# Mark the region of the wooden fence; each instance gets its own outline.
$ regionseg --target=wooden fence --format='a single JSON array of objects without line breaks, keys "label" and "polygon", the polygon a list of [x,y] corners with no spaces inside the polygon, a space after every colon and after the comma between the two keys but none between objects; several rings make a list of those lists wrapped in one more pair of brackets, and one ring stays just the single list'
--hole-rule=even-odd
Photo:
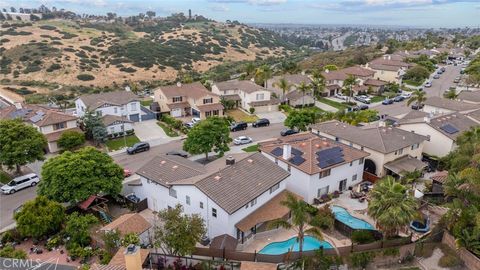
[{"label": "wooden fence", "polygon": [[451,249],[455,250],[458,255],[462,260],[467,268],[472,270],[476,270],[480,269],[480,258],[479,258],[469,251],[464,248],[457,248],[455,241],[455,239],[449,232],[445,231],[443,235],[442,242],[443,243],[450,247]]}]

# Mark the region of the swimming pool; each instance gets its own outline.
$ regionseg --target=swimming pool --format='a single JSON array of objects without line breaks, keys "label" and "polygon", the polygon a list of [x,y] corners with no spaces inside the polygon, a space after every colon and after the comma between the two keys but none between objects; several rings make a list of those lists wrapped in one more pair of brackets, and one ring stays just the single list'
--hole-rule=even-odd
[{"label": "swimming pool", "polygon": [[[258,253],[262,254],[273,255],[277,255],[286,253],[293,247],[293,251],[299,251],[299,246],[297,241],[297,237],[293,237],[285,241],[279,242],[274,242],[267,245]],[[331,244],[325,241],[321,241],[311,236],[304,236],[303,251],[306,251],[319,249],[322,247],[325,249],[329,249],[333,248]]]},{"label": "swimming pool", "polygon": [[361,219],[354,217],[345,209],[341,207],[337,206],[331,206],[332,211],[334,214],[336,219],[353,229],[375,230],[375,228],[369,223]]}]

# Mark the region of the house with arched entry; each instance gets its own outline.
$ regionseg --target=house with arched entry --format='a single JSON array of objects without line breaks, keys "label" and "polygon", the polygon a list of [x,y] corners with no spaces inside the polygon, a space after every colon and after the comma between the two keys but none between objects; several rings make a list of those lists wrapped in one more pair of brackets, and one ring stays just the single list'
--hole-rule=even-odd
[{"label": "house with arched entry", "polygon": [[422,170],[428,165],[421,161],[423,148],[425,142],[428,138],[425,136],[393,127],[387,127],[383,121],[378,124],[357,127],[335,120],[325,122],[316,124],[310,126],[312,133],[329,138],[336,141],[364,151],[371,154],[365,159],[364,172],[380,177],[388,175],[401,176],[406,172],[411,172],[417,170]]}]

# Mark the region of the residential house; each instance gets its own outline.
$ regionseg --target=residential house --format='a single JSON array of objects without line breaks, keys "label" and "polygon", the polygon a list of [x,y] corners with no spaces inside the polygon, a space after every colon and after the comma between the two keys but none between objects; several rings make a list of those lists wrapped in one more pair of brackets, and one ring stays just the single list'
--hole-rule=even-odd
[{"label": "residential house", "polygon": [[[313,91],[308,91],[307,93],[303,93],[297,89],[299,84],[304,83],[307,85],[311,85],[312,81],[308,75],[302,74],[286,74],[281,76],[276,76],[271,79],[267,81],[268,90],[273,92],[284,102],[294,107],[306,105],[309,106],[314,104],[315,100],[313,96]],[[285,79],[291,87],[289,91],[284,95],[283,90],[279,88],[277,84],[281,79]]]},{"label": "residential house", "polygon": [[456,148],[456,143],[457,137],[461,135],[463,132],[479,125],[479,124],[461,113],[455,112],[453,113],[436,115],[431,113],[419,118],[410,117],[406,114],[407,120],[405,117],[398,122],[398,127],[409,132],[420,134],[428,138],[424,145],[423,152],[431,156],[439,157],[443,157]]},{"label": "residential house", "polygon": [[421,161],[423,148],[427,137],[400,129],[393,127],[386,127],[384,122],[380,125],[371,125],[363,127],[356,127],[336,120],[310,125],[312,133],[323,136],[349,146],[370,153],[365,162],[364,171],[382,178],[386,175],[402,175],[407,171],[422,170],[426,165]]},{"label": "residential house", "polygon": [[348,67],[340,70],[340,72],[342,72],[348,76],[353,76],[361,86],[367,79],[373,79],[374,77],[375,72],[369,69],[358,66],[351,66],[353,67]]},{"label": "residential house", "polygon": [[135,194],[141,199],[148,198],[148,207],[155,211],[163,210],[178,204],[182,204],[185,214],[198,214],[204,219],[207,230],[207,235],[211,238],[226,234],[236,238],[242,244],[257,233],[269,229],[265,223],[275,219],[288,217],[289,209],[279,204],[286,196],[285,189],[290,173],[278,166],[260,153],[234,155],[218,159],[205,166],[193,161],[175,156],[157,156],[137,171],[141,181],[141,185],[135,189]]},{"label": "residential house", "polygon": [[130,91],[115,91],[109,92],[81,96],[75,100],[76,110],[77,116],[81,117],[85,115],[86,111],[93,111],[97,113],[97,115],[102,116],[110,115],[124,118],[134,122],[138,122],[146,119],[147,113],[142,109],[139,97]]},{"label": "residential house", "polygon": [[106,233],[115,231],[119,233],[121,237],[123,237],[128,234],[132,233],[136,234],[139,238],[142,245],[150,245],[150,240],[153,235],[153,231],[149,230],[153,227],[143,216],[138,213],[128,213],[122,215],[100,229],[101,232]]},{"label": "residential house", "polygon": [[455,112],[468,113],[480,108],[477,104],[468,103],[460,101],[453,100],[440,97],[428,97],[426,101],[424,102],[424,106],[422,110],[427,113],[436,114],[434,115],[443,114],[447,114]]},{"label": "residential house", "polygon": [[121,133],[125,131],[133,130],[133,121],[129,120],[125,117],[121,117],[113,115],[105,115],[101,118],[103,123],[106,128],[107,132],[108,135]]},{"label": "residential house", "polygon": [[367,91],[368,93],[371,88],[371,91],[377,94],[381,94],[384,92],[385,88],[385,87],[388,83],[388,82],[380,80],[374,79],[369,78],[362,84],[367,87]]},{"label": "residential house", "polygon": [[22,119],[25,123],[34,127],[46,137],[48,144],[48,151],[52,153],[60,151],[57,142],[61,136],[66,131],[73,131],[82,132],[77,126],[77,117],[60,111],[58,110],[42,106],[30,104],[23,104],[17,103],[17,104],[0,109],[0,119]]},{"label": "residential house", "polygon": [[246,111],[250,111],[251,108],[255,108],[255,112],[267,112],[278,111],[278,105],[280,104],[280,100],[272,96],[272,92],[250,80],[232,80],[228,81],[215,83],[212,87],[212,92],[227,99],[234,100],[238,100],[238,105]]},{"label": "residential house", "polygon": [[399,84],[403,75],[404,75],[406,70],[412,65],[405,62],[399,57],[395,57],[391,55],[384,55],[383,57],[375,59],[365,65],[366,68],[374,71],[373,78],[383,81],[388,82],[397,83]]},{"label": "residential house", "polygon": [[325,137],[321,137],[310,133],[301,133],[269,141],[259,143],[259,148],[262,154],[282,168],[290,173],[291,177],[286,180],[286,189],[295,193],[302,197],[307,203],[314,203],[314,199],[322,197],[322,196],[336,191],[341,192],[345,191],[350,187],[362,182],[363,176],[364,160],[369,154],[361,150],[334,141]]},{"label": "residential house", "polygon": [[224,108],[220,100],[220,96],[211,92],[200,83],[196,82],[188,84],[177,83],[176,85],[162,86],[154,90],[154,99],[159,105],[159,111],[162,113],[167,113],[174,117],[183,117],[190,116],[197,117],[204,119],[210,116],[220,116],[224,115]]},{"label": "residential house", "polygon": [[329,71],[328,69],[321,73],[324,76],[327,90],[327,96],[333,96],[336,94],[341,93],[344,81],[348,76],[344,73],[343,72],[338,70],[333,71]]},{"label": "residential house", "polygon": [[480,91],[461,91],[458,95],[456,99],[463,102],[468,103],[476,104],[480,104]]}]

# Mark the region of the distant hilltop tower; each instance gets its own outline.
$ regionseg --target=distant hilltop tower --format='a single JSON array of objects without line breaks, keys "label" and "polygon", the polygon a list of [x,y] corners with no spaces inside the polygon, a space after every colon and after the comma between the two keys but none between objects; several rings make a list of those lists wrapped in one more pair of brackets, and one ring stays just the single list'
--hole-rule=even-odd
[{"label": "distant hilltop tower", "polygon": [[192,18],[192,16],[191,9],[189,9],[188,14],[189,14],[188,17],[190,21]]}]

